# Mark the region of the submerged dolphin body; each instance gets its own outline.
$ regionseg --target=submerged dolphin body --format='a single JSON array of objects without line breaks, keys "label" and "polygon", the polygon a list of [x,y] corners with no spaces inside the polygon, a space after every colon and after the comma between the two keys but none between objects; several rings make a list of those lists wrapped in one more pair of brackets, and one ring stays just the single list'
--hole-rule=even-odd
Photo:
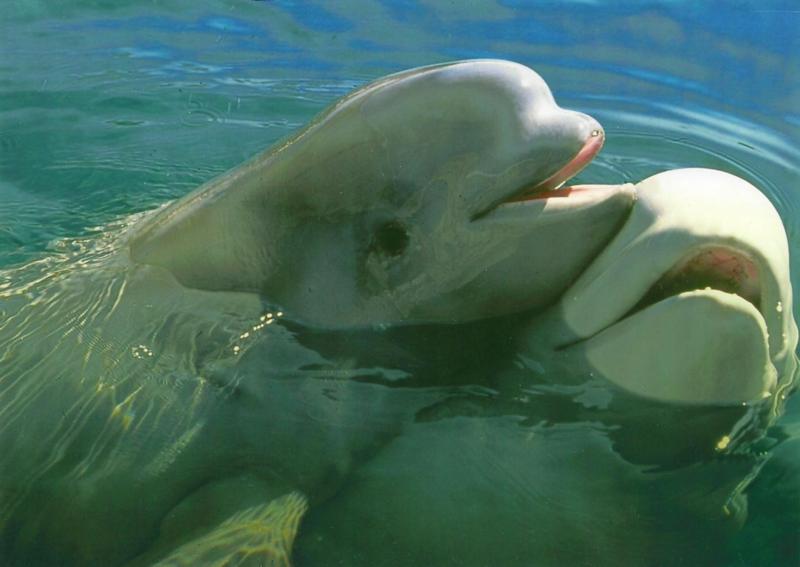
[{"label": "submerged dolphin body", "polygon": [[[118,229],[39,261],[0,273],[0,533],[0,556],[7,566],[148,564],[158,560],[203,564],[244,559],[285,564],[302,511],[334,492],[357,462],[372,454],[420,410],[442,397],[438,388],[388,388],[382,384],[397,379],[391,368],[362,370],[327,360],[304,345],[285,320],[296,319],[321,328],[464,321],[552,304],[614,234],[632,206],[632,193],[627,187],[603,189],[573,199],[547,198],[552,190],[583,167],[602,146],[603,131],[590,117],[558,108],[542,78],[523,66],[503,61],[472,61],[405,72],[366,86],[334,105],[295,137],[158,212],[125,220]],[[244,365],[257,343],[263,364]],[[354,379],[365,374],[383,379],[377,383]],[[543,198],[517,200],[534,193]]]},{"label": "submerged dolphin body", "polygon": [[[566,565],[730,565],[739,547],[733,538],[747,515],[747,489],[766,459],[749,448],[782,411],[785,398],[795,385],[797,329],[793,316],[786,235],[776,210],[755,187],[733,175],[704,168],[663,172],[632,186],[637,199],[621,230],[555,305],[537,316],[520,331],[520,359],[527,367],[499,374],[491,389],[458,392],[425,409],[373,458],[354,471],[335,496],[308,514],[296,549],[301,565],[332,564],[378,567],[410,565],[467,566],[488,565],[554,567]],[[578,186],[565,191],[594,191],[596,187]],[[782,473],[792,475],[794,467],[783,465]],[[370,538],[359,528],[370,525]]]}]

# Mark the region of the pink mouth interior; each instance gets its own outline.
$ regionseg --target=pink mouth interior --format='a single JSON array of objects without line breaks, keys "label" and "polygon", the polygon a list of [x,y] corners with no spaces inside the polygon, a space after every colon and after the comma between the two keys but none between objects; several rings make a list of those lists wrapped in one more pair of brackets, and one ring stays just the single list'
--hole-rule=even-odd
[{"label": "pink mouth interior", "polygon": [[534,200],[555,197],[566,197],[576,191],[587,190],[576,187],[557,188],[581,171],[598,154],[604,143],[604,135],[602,130],[595,130],[581,149],[571,161],[544,181],[526,190],[510,199],[509,202]]},{"label": "pink mouth interior", "polygon": [[743,252],[719,246],[704,248],[693,251],[691,255],[685,258],[664,274],[648,293],[643,300],[653,303],[658,299],[686,291],[708,287],[738,295],[753,304],[756,308],[760,308],[761,286],[759,269],[753,260]]}]

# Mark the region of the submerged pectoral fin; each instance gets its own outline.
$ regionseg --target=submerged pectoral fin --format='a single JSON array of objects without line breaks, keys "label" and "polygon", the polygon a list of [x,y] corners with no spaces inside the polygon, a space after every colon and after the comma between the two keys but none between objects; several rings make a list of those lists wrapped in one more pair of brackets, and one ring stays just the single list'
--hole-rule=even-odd
[{"label": "submerged pectoral fin", "polygon": [[257,505],[234,514],[210,531],[182,545],[167,557],[153,564],[160,567],[186,567],[203,565],[213,567],[253,566],[264,567],[290,567],[292,546],[302,517],[307,509],[307,502],[304,496],[295,491],[268,503]]},{"label": "submerged pectoral fin", "polygon": [[250,474],[243,476],[218,480],[202,486],[182,500],[162,520],[158,536],[147,550],[125,567],[157,566],[164,567],[198,566],[219,567],[247,566],[272,567],[289,567],[293,543],[301,521],[308,507],[306,496],[275,479],[266,479]]},{"label": "submerged pectoral fin", "polygon": [[637,395],[665,402],[727,405],[756,401],[769,394],[776,384],[776,370],[770,362],[766,324],[759,311],[749,302],[736,295],[706,288],[674,295],[629,316],[588,339],[561,350],[562,355],[583,359],[593,371],[614,384]]}]

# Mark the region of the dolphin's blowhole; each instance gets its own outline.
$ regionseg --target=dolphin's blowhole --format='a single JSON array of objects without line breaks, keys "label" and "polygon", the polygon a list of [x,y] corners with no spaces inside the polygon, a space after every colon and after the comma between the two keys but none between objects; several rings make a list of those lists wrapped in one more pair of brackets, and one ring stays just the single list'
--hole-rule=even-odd
[{"label": "dolphin's blowhole", "polygon": [[400,221],[394,220],[385,223],[380,226],[375,233],[373,241],[373,246],[379,251],[389,256],[398,256],[402,254],[408,246],[410,240],[407,228]]}]

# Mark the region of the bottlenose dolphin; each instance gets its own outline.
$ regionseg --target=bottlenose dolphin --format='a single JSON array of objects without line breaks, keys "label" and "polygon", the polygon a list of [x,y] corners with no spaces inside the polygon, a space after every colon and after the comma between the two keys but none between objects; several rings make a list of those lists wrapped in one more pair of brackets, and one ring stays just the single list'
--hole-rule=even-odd
[{"label": "bottlenose dolphin", "polygon": [[[622,224],[634,200],[629,187],[611,187],[563,200],[556,188],[588,163],[603,144],[603,130],[591,117],[558,108],[542,78],[522,65],[492,60],[462,62],[404,72],[370,84],[339,101],[293,138],[157,212],[124,219],[99,237],[77,242],[50,257],[0,273],[0,553],[6,565],[40,565],[201,564],[244,559],[286,565],[299,520],[306,508],[333,493],[355,464],[373,453],[419,410],[442,396],[438,389],[396,389],[354,379],[362,370],[330,362],[297,341],[287,319],[322,328],[467,321],[551,304],[586,267]],[[246,364],[257,345],[261,364]],[[369,371],[395,380],[390,368]]]},{"label": "bottlenose dolphin", "polygon": [[[696,168],[673,170],[655,175],[635,185],[636,201],[626,222],[611,242],[554,306],[536,318],[524,333],[526,350],[533,358],[584,369],[638,395],[666,402],[710,404],[741,404],[784,394],[794,375],[798,335],[793,310],[787,239],[779,214],[765,196],[747,181],[725,172]],[[596,190],[586,185],[573,191]]]}]

